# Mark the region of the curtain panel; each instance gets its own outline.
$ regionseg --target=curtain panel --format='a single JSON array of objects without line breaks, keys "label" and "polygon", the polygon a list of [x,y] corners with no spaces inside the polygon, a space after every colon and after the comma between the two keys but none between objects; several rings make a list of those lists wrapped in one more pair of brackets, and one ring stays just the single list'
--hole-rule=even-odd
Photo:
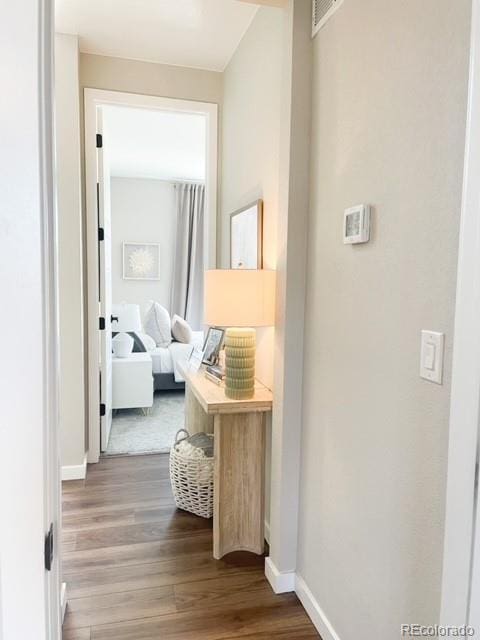
[{"label": "curtain panel", "polygon": [[204,247],[204,225],[205,185],[193,183],[178,183],[174,184],[176,195],[176,235],[171,300],[171,314],[177,314],[188,321],[194,330],[200,330],[203,325]]}]

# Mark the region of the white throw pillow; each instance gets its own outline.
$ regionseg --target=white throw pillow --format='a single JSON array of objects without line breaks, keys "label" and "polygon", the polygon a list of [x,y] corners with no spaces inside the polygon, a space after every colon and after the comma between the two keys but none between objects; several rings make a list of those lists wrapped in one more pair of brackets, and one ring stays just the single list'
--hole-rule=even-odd
[{"label": "white throw pillow", "polygon": [[171,322],[169,312],[159,304],[154,302],[147,313],[145,319],[144,328],[146,333],[152,337],[158,347],[168,347],[172,341],[171,328]]},{"label": "white throw pillow", "polygon": [[172,323],[171,332],[175,340],[182,343],[191,344],[193,337],[193,333],[191,328],[187,321],[175,314],[172,319]]},{"label": "white throw pillow", "polygon": [[140,340],[143,344],[145,348],[146,352],[148,352],[154,350],[156,346],[155,340],[149,335],[146,333],[137,333],[137,335]]}]

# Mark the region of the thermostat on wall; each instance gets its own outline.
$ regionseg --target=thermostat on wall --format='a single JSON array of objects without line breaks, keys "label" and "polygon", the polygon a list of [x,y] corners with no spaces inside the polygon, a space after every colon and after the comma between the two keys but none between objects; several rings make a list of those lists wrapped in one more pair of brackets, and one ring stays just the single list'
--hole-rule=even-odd
[{"label": "thermostat on wall", "polygon": [[358,205],[345,210],[344,217],[344,244],[352,244],[369,242],[370,236],[370,205]]}]

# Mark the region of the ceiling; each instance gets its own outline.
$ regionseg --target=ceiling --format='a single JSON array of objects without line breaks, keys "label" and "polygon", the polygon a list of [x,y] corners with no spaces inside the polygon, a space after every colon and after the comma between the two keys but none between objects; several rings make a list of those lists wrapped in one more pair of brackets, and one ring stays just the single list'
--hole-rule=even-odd
[{"label": "ceiling", "polygon": [[158,111],[120,107],[104,107],[104,136],[105,146],[112,176],[125,177],[153,178],[167,180],[186,180],[205,181],[206,148],[206,124],[205,117],[201,115]]},{"label": "ceiling", "polygon": [[56,0],[56,32],[79,35],[80,50],[83,52],[219,71],[223,71],[249,26],[258,8],[254,5],[236,0]]}]

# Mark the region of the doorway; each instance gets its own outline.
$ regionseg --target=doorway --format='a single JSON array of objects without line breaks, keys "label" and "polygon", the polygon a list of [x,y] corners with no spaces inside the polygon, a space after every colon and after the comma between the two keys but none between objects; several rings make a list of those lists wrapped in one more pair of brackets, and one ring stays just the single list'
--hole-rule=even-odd
[{"label": "doorway", "polygon": [[[217,109],[215,105],[87,89],[85,93],[85,131],[87,218],[89,401],[89,462],[97,462],[102,453],[115,454],[167,452],[176,432],[183,424],[184,387],[181,371],[193,348],[203,345],[201,311],[192,303],[185,306],[177,289],[185,289],[182,278],[187,277],[181,254],[190,224],[182,224],[176,202],[202,197],[203,219],[201,223],[201,270],[216,266],[216,199]],[[191,332],[186,343],[178,343],[170,333],[162,336],[162,323],[171,322],[172,315],[191,322]],[[121,340],[132,343],[127,357],[122,357]],[[189,293],[200,305],[202,296]]]}]

